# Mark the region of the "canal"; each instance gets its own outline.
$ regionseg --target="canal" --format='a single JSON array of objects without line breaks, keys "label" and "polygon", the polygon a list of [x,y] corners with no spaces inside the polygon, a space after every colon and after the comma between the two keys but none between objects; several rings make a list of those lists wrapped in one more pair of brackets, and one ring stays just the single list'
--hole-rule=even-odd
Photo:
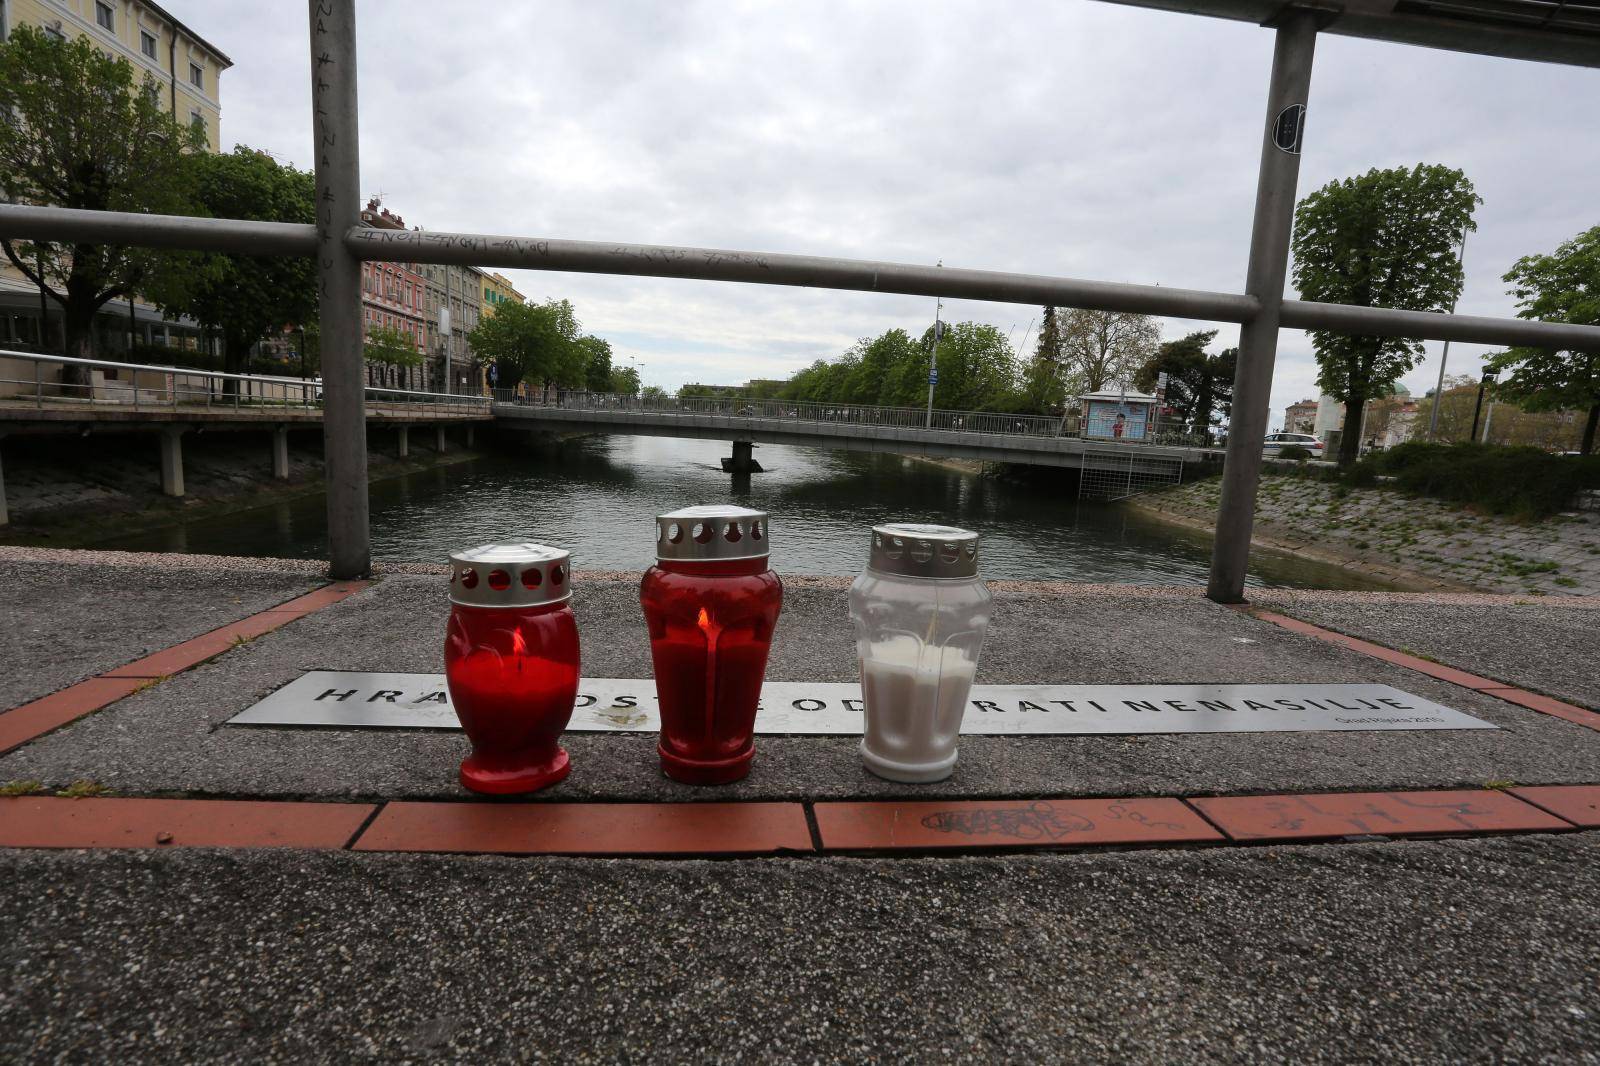
[{"label": "canal", "polygon": [[[781,574],[855,574],[864,563],[866,528],[883,521],[932,521],[974,529],[983,535],[982,573],[993,578],[1156,584],[1205,584],[1210,538],[1116,505],[1078,502],[1065,478],[1060,488],[976,475],[927,461],[888,455],[766,445],[755,452],[766,471],[737,486],[718,461],[731,450],[725,442],[625,436],[594,436],[525,446],[526,451],[491,456],[375,482],[370,486],[373,553],[378,559],[443,562],[451,550],[496,541],[537,541],[569,548],[579,568],[641,570],[653,560],[653,515],[692,504],[734,502],[772,512],[774,566]],[[322,559],[326,551],[324,500],[319,495],[95,542],[92,548]],[[1372,588],[1375,583],[1340,568],[1294,557],[1255,552],[1251,580],[1257,586]]]}]

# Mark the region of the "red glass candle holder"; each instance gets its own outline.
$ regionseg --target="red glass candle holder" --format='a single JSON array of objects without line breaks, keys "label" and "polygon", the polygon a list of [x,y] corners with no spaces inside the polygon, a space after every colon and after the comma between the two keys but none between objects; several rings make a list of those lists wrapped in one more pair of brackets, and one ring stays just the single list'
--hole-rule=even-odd
[{"label": "red glass candle holder", "polygon": [[767,513],[733,506],[690,507],[658,517],[657,563],[643,576],[641,602],[649,631],[661,721],[659,751],[663,771],[673,779],[694,784],[721,784],[746,777],[754,755],[754,725],[769,649],[782,598],[781,582],[768,566]]},{"label": "red glass candle holder", "polygon": [[451,610],[445,649],[446,677],[452,705],[474,749],[460,766],[460,782],[474,792],[501,795],[532,792],[559,782],[570,773],[569,756],[558,742],[573,713],[579,678],[579,648],[576,622],[570,607],[569,552],[540,545],[487,546],[452,555]]}]

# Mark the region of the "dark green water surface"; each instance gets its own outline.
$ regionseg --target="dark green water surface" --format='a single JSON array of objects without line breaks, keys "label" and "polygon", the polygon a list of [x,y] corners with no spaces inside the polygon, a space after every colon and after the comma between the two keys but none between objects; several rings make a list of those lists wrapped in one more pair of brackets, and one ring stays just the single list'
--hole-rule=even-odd
[{"label": "dark green water surface", "polygon": [[[578,568],[643,570],[653,559],[654,514],[693,504],[733,502],[772,512],[773,567],[783,574],[853,574],[865,564],[867,528],[884,520],[937,522],[978,530],[983,536],[982,572],[991,578],[1204,585],[1209,558],[1209,536],[1169,526],[1117,505],[1077,502],[1070,479],[1032,484],[981,477],[898,456],[767,445],[755,451],[766,472],[737,483],[720,469],[719,458],[731,452],[727,443],[654,437],[598,436],[542,445],[373,483],[370,490],[373,549],[376,559],[445,562],[450,551],[485,543],[530,540],[569,548]],[[326,557],[325,501],[318,495],[97,542],[95,548],[308,558]],[[1255,552],[1251,583],[1266,586],[1370,589],[1375,583],[1327,564]]]}]

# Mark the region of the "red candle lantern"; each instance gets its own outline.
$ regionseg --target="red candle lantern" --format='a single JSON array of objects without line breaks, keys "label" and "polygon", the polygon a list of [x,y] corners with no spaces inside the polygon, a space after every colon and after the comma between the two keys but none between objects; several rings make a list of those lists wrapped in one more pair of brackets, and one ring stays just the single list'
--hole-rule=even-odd
[{"label": "red candle lantern", "polygon": [[754,754],[754,725],[772,634],[781,607],[782,585],[768,565],[768,514],[760,511],[721,505],[688,508],[657,517],[657,564],[648,570],[641,585],[641,601],[649,631],[661,720],[659,751],[664,772],[676,780],[696,784],[721,784],[746,777]]},{"label": "red candle lantern", "polygon": [[490,545],[451,555],[450,599],[452,604],[445,650],[446,678],[452,704],[474,750],[459,767],[461,784],[476,792],[501,795],[531,792],[562,781],[570,771],[569,756],[557,743],[573,712],[579,677],[579,643],[570,600],[569,552],[536,544]]}]

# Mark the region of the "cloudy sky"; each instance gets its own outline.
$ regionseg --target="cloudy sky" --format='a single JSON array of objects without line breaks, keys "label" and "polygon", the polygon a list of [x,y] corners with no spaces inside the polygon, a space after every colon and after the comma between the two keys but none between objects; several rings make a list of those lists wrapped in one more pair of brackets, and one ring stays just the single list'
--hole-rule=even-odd
[{"label": "cloudy sky", "polygon": [[[487,3],[374,0],[358,5],[362,191],[424,228],[831,255],[1242,291],[1272,35],[1253,26],[1080,0],[1025,3]],[[1467,250],[1462,314],[1513,313],[1501,276],[1520,255],[1549,250],[1600,220],[1600,72],[1321,36],[1317,49],[1299,194],[1369,168],[1437,162],[1464,169],[1484,199]],[[646,383],[725,382],[782,375],[891,327],[922,330],[933,315],[932,299],[682,281],[508,271],[527,296],[572,298],[585,327],[643,366]],[[223,144],[244,143],[308,168],[311,138],[305,5],[290,2],[167,0],[168,7],[235,60],[223,79]],[[1287,403],[1315,394],[1312,350],[1302,333],[1284,331],[1273,388],[1273,426]],[[1020,347],[1038,308],[954,300],[947,317],[994,322]],[[1434,382],[1440,345],[1430,342],[1427,361],[1403,380],[1418,395]],[[1450,372],[1476,372],[1485,347],[1452,345]],[[1166,320],[1167,338],[1210,324]],[[1235,343],[1238,328],[1221,326],[1217,347]]]}]

